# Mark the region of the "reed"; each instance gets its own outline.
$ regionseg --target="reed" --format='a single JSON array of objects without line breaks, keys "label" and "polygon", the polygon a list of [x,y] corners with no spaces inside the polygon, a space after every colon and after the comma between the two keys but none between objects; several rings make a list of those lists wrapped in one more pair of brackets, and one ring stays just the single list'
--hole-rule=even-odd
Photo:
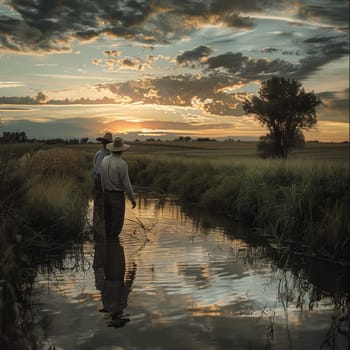
[{"label": "reed", "polygon": [[35,277],[37,264],[52,249],[58,249],[64,250],[68,243],[81,238],[83,232],[88,192],[86,188],[88,184],[86,170],[79,164],[79,157],[72,151],[67,152],[37,151],[36,145],[29,146],[1,145],[0,150],[0,281],[0,348],[12,348],[25,349],[36,348],[36,340],[32,332],[33,323],[31,319],[31,289]]},{"label": "reed", "polygon": [[31,229],[42,233],[47,236],[52,240],[62,242],[67,240],[71,240],[75,237],[81,237],[84,227],[87,197],[83,192],[75,180],[68,178],[52,177],[44,180],[33,180],[25,196],[25,202],[26,208],[23,213],[26,223]]},{"label": "reed", "polygon": [[34,154],[32,158],[30,163],[31,169],[31,174],[38,174],[44,178],[49,177],[72,177],[78,179],[84,179],[84,168],[81,163],[81,159],[79,155],[76,151],[70,149],[54,148],[46,150],[40,150]]},{"label": "reed", "polygon": [[139,156],[131,155],[128,159],[130,175],[133,183],[138,186],[147,187],[160,192],[172,193],[185,200],[197,203],[201,207],[225,214],[248,223],[270,235],[279,245],[291,241],[296,242],[299,248],[306,247],[333,259],[341,258],[350,261],[349,251],[350,235],[348,214],[349,210],[349,181],[348,166],[345,164],[322,161],[309,162],[305,161],[262,161],[255,159],[237,161],[230,163],[226,160],[214,160],[208,161],[201,159]]},{"label": "reed", "polygon": [[[0,322],[1,326],[0,339],[0,348],[34,348],[35,344],[35,340],[31,331],[30,311],[30,299],[28,293],[28,286],[33,279],[33,276],[28,268],[27,258],[20,246],[19,238],[21,233],[21,227],[22,221],[18,209],[21,205],[25,191],[25,181],[24,172],[20,171],[22,151],[12,152],[16,148],[1,146],[0,157],[0,258]],[[16,150],[22,150],[21,147]]]}]

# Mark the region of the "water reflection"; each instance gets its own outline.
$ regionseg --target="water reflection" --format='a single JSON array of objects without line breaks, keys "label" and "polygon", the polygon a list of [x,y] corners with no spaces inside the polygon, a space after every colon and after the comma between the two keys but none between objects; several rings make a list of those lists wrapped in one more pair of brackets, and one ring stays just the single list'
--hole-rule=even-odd
[{"label": "water reflection", "polygon": [[129,320],[124,313],[124,309],[128,306],[128,298],[136,273],[137,266],[134,262],[130,268],[126,269],[125,256],[124,248],[121,244],[119,239],[111,241],[107,241],[104,243],[95,244],[94,265],[93,264],[95,275],[95,286],[101,293],[101,297],[103,308],[98,311],[107,313],[109,320],[108,325],[116,328],[123,327]]},{"label": "water reflection", "polygon": [[[87,243],[82,247],[85,263],[72,265],[73,257],[68,255],[59,270],[49,269],[47,274],[38,276],[38,284],[51,279],[45,291],[41,291],[42,308],[52,318],[46,335],[58,347],[66,349],[102,349],[114,347],[140,349],[150,348],[165,349],[290,349],[319,349],[322,344],[326,348],[348,349],[349,301],[348,294],[349,276],[346,270],[310,259],[298,257],[288,252],[277,252],[245,228],[230,220],[195,211],[193,207],[185,208],[170,200],[140,199],[137,209],[127,211],[125,224],[119,241]],[[75,271],[62,268],[65,266],[86,266]]]}]

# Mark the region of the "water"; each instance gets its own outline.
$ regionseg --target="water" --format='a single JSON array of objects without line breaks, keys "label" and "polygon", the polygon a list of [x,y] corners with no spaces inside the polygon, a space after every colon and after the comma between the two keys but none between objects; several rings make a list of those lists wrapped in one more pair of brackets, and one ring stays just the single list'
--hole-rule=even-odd
[{"label": "water", "polygon": [[341,318],[348,312],[348,301],[345,290],[349,283],[343,270],[316,262],[305,261],[303,265],[299,259],[277,257],[268,246],[258,242],[252,233],[231,221],[197,212],[192,208],[184,208],[169,199],[143,198],[135,210],[128,209],[120,243],[87,242],[81,247],[73,247],[62,261],[41,268],[35,284],[36,310],[41,319],[40,329],[44,350],[54,345],[56,349],[119,349],[294,349],[319,349],[327,340],[342,349],[349,349],[349,339],[340,331],[348,331]]}]

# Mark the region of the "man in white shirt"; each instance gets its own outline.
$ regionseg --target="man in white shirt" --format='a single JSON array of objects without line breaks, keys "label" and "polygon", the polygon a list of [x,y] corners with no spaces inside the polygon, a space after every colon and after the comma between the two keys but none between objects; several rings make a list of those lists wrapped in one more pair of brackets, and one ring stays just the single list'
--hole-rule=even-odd
[{"label": "man in white shirt", "polygon": [[106,145],[113,142],[113,138],[111,132],[107,132],[101,137],[96,138],[97,141],[101,142],[102,146],[100,150],[97,151],[94,157],[92,174],[93,178],[93,191],[92,191],[94,202],[93,219],[93,223],[95,227],[102,221],[103,217],[103,192],[101,182],[101,164],[102,160],[105,156],[109,154],[109,152],[106,148]]},{"label": "man in white shirt", "polygon": [[106,146],[111,153],[110,155],[104,157],[101,164],[101,180],[103,191],[104,208],[105,228],[107,238],[113,238],[119,235],[123,226],[125,213],[125,192],[132,204],[132,208],[135,208],[136,204],[134,193],[129,177],[127,163],[122,158],[122,153],[130,147],[129,145],[125,144],[121,138],[115,138],[114,142]]}]

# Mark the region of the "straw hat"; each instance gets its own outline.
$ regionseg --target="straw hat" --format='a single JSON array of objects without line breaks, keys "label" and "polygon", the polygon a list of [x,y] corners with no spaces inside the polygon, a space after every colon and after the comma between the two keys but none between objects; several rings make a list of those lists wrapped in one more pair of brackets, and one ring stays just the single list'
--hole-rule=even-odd
[{"label": "straw hat", "polygon": [[113,138],[111,133],[110,132],[106,132],[103,137],[100,137],[96,138],[96,140],[102,142],[111,143],[113,142]]},{"label": "straw hat", "polygon": [[118,138],[115,138],[112,144],[109,144],[106,146],[109,151],[114,152],[124,151],[128,149],[131,146],[129,145],[124,143],[122,138],[116,137]]}]

